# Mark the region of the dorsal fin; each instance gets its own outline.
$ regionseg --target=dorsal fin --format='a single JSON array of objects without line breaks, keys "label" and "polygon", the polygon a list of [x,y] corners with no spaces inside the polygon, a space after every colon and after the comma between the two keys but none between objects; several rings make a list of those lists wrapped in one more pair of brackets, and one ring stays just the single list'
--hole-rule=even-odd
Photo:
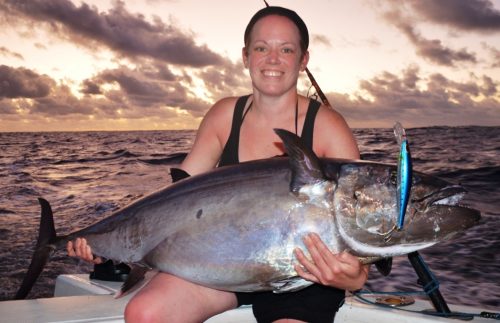
[{"label": "dorsal fin", "polygon": [[305,146],[299,137],[291,132],[281,129],[274,129],[275,133],[280,137],[283,142],[286,151],[289,157],[292,174],[292,179],[290,185],[290,190],[293,192],[297,192],[305,185],[313,184],[324,181],[325,177],[321,168],[319,159],[312,150]]}]

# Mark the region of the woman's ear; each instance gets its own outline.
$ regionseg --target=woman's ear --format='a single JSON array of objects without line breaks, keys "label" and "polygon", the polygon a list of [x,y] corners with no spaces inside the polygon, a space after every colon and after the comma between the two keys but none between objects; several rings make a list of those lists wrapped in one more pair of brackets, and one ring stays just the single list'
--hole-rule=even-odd
[{"label": "woman's ear", "polygon": [[242,50],[242,55],[243,61],[245,68],[248,68],[248,51],[246,47],[243,47]]},{"label": "woman's ear", "polygon": [[307,66],[309,59],[309,53],[307,50],[302,57],[300,66],[300,70],[301,72],[305,70]]}]

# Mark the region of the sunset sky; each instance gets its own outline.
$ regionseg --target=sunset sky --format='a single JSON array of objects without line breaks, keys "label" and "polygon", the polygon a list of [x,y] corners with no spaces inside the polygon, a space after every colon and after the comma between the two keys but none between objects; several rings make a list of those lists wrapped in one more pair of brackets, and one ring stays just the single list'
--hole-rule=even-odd
[{"label": "sunset sky", "polygon": [[[0,0],[0,131],[48,131],[196,129],[203,115],[214,102],[222,97],[249,93],[251,84],[241,58],[244,28],[253,14],[265,4],[260,0],[135,0],[119,1],[97,0]],[[351,127],[390,127],[398,120],[406,127],[441,125],[475,125],[500,126],[500,0],[287,0],[267,0],[272,5],[285,6],[298,12],[308,25],[311,38],[309,68],[334,107],[342,113]],[[299,86],[301,93],[307,93],[310,84],[304,74]]]}]

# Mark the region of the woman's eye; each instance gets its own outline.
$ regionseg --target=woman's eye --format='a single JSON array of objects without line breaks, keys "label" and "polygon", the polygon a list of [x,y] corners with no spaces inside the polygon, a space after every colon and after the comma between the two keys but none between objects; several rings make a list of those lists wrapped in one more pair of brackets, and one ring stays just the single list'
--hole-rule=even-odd
[{"label": "woman's eye", "polygon": [[265,48],[263,47],[256,47],[254,50],[257,52],[264,52],[265,50]]},{"label": "woman's eye", "polygon": [[288,54],[290,54],[294,52],[293,49],[289,48],[286,48],[282,49],[282,52]]}]

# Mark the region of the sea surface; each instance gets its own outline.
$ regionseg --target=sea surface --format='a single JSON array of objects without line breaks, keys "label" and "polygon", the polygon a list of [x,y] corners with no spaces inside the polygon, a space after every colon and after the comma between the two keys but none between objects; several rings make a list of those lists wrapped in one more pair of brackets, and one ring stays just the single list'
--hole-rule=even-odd
[{"label": "sea surface", "polygon": [[[176,154],[189,151],[194,139],[195,131],[142,131],[138,132],[69,132],[47,133],[0,133],[0,301],[13,297],[29,264],[37,236],[40,210],[37,197],[45,197],[53,207],[57,232],[63,234],[88,225],[107,216],[119,208],[170,183],[169,168],[180,162]],[[407,129],[415,169],[461,184],[470,191],[464,203],[482,211],[481,222],[458,238],[421,251],[423,257],[439,281],[441,292],[448,303],[470,305],[500,311],[500,127],[431,127]],[[354,129],[363,159],[395,164],[398,148],[391,129]],[[366,289],[373,291],[421,291],[416,275],[406,257],[399,257],[394,260],[392,273],[384,278],[372,267]],[[62,250],[54,255],[28,298],[52,297],[55,276],[64,273],[85,273],[92,269],[90,265],[66,256]]]}]

